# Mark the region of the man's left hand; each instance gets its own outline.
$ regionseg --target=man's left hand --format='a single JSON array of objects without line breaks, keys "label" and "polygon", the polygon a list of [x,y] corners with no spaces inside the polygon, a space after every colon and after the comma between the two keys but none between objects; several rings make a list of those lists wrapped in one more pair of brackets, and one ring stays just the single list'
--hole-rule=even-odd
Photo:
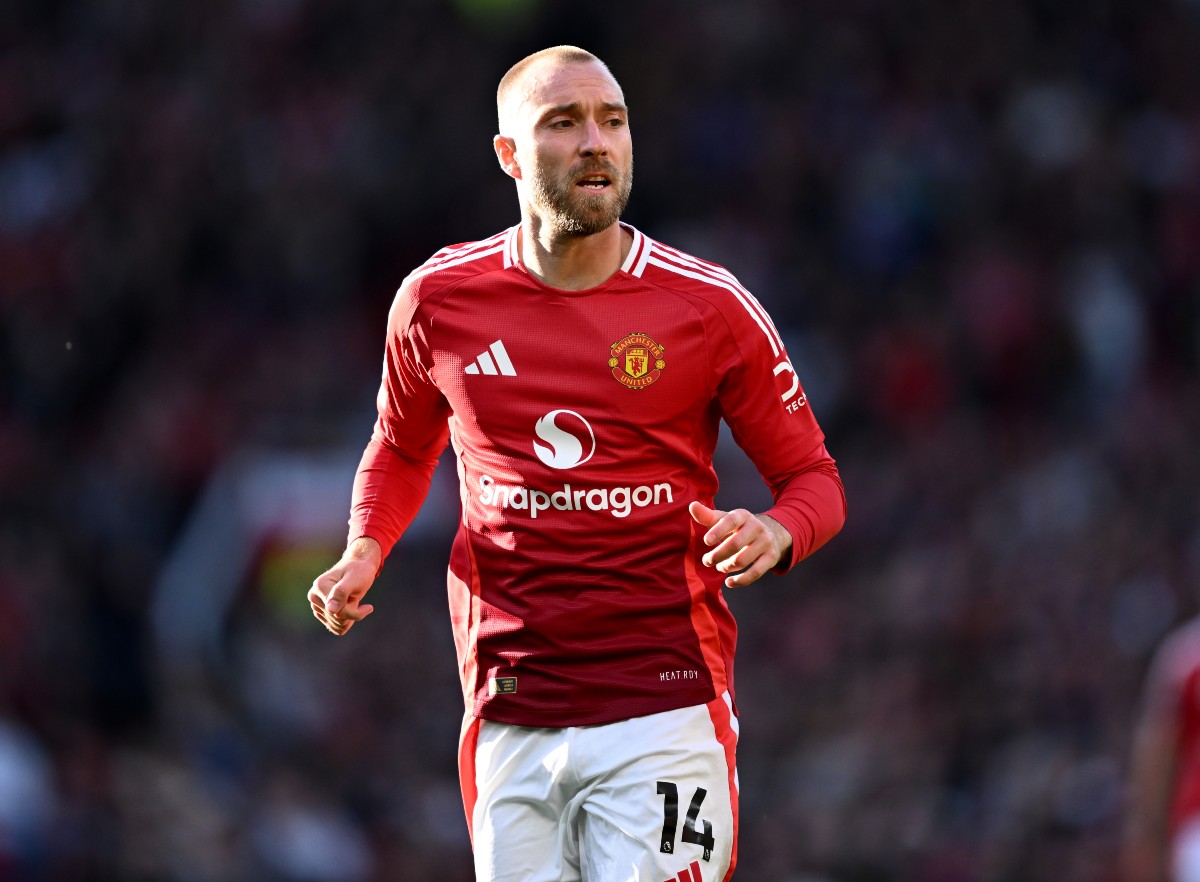
[{"label": "man's left hand", "polygon": [[694,500],[689,506],[689,512],[696,522],[707,529],[702,541],[712,549],[701,557],[703,564],[729,575],[724,584],[732,589],[750,585],[778,564],[791,549],[792,539],[786,528],[768,515],[756,515],[745,509],[726,511],[709,508]]}]

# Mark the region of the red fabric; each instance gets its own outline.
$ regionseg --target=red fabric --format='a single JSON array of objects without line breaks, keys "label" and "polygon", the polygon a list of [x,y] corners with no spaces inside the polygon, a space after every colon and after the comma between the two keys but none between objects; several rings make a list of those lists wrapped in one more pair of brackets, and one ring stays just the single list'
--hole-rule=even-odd
[{"label": "red fabric", "polygon": [[448,436],[458,457],[463,515],[450,560],[450,608],[468,712],[501,722],[538,727],[595,724],[712,701],[731,674],[736,627],[721,595],[722,575],[697,563],[704,549],[686,507],[694,499],[711,506],[718,484],[710,460],[724,419],[775,495],[770,513],[793,534],[793,553],[784,570],[825,543],[844,522],[845,502],[837,470],[776,330],[757,302],[724,270],[653,242],[630,228],[635,243],[624,268],[601,286],[576,293],[541,285],[516,259],[516,227],[489,240],[445,249],[406,279],[391,311],[377,425],[356,479],[350,534],[373,536],[388,552],[418,510]]},{"label": "red fabric", "polygon": [[478,717],[465,716],[460,733],[458,759],[460,783],[468,832],[473,844],[474,830],[473,815],[478,798],[478,791],[476,773],[476,755],[481,721]]},{"label": "red fabric", "polygon": [[[737,778],[736,754],[737,734],[731,710],[723,697],[719,697],[707,705],[717,738],[724,748],[729,771],[728,778],[729,793],[733,825],[733,840],[729,866],[721,882],[730,882],[737,864],[740,809],[740,796]],[[703,882],[698,871],[695,874],[697,882]]]},{"label": "red fabric", "polygon": [[1176,699],[1178,703],[1177,728],[1177,749],[1176,784],[1172,805],[1170,826],[1173,833],[1177,833],[1184,823],[1200,816],[1200,646],[1193,645],[1193,650],[1198,652],[1191,660],[1190,668],[1177,685]]}]

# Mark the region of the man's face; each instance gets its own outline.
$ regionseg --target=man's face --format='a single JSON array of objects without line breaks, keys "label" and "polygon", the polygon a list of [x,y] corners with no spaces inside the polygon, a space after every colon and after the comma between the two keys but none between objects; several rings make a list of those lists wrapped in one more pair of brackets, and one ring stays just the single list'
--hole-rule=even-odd
[{"label": "man's face", "polygon": [[627,112],[620,87],[602,65],[593,62],[560,64],[545,62],[528,72],[528,86],[515,109],[514,139],[529,208],[534,215],[549,223],[555,235],[584,236],[595,234],[617,222],[628,203],[632,182],[632,149]]}]

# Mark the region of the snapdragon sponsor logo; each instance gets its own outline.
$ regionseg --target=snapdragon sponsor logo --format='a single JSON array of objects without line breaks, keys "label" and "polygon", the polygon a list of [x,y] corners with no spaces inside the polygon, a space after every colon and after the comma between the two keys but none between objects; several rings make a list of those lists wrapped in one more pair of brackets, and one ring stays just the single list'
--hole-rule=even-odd
[{"label": "snapdragon sponsor logo", "polygon": [[552,509],[565,512],[582,511],[608,512],[615,518],[625,518],[636,508],[673,503],[672,486],[666,482],[648,485],[601,488],[575,487],[565,482],[559,489],[551,491],[520,485],[504,484],[487,475],[479,477],[479,501],[486,506],[527,512],[533,520],[541,513]]},{"label": "snapdragon sponsor logo", "polygon": [[[478,478],[479,500],[485,506],[525,512],[533,519],[550,510],[568,512],[583,511],[606,512],[617,518],[627,518],[634,509],[673,503],[672,485],[665,482],[652,485],[605,487],[582,487],[566,483],[551,489],[532,488],[524,484],[505,484],[486,474]],[[537,420],[533,427],[535,439],[532,443],[533,452],[544,465],[557,470],[570,470],[591,460],[597,449],[596,435],[587,419],[575,411],[556,408]]]},{"label": "snapdragon sponsor logo", "polygon": [[[534,453],[546,465],[557,470],[566,470],[588,462],[595,453],[596,443],[594,432],[586,419],[575,411],[559,409],[548,413],[535,423],[534,432],[543,443],[533,442]],[[560,419],[564,425],[557,424]]]}]

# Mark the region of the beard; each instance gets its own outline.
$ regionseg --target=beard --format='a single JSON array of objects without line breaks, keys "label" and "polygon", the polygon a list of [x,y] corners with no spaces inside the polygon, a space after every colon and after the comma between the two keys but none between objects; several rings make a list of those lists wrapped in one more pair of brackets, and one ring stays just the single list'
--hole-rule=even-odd
[{"label": "beard", "polygon": [[[585,237],[601,232],[618,221],[628,204],[632,185],[632,159],[626,171],[621,172],[610,161],[591,161],[560,176],[553,176],[540,167],[536,170],[530,182],[532,200],[535,207],[540,210],[555,235],[570,237]],[[592,195],[576,186],[576,180],[591,174],[606,174],[612,183],[601,193]]]}]

